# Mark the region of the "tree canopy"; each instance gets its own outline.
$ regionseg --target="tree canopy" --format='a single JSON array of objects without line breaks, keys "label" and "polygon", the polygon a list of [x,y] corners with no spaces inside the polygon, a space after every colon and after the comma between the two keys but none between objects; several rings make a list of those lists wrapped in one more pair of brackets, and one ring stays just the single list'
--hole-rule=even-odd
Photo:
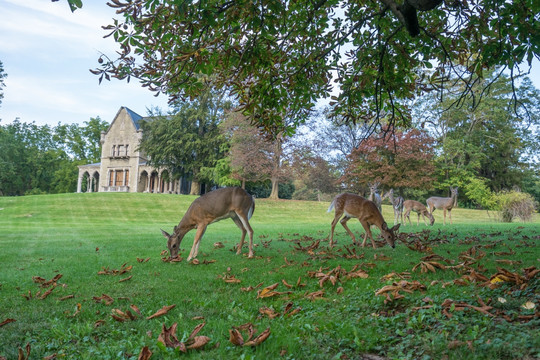
[{"label": "tree canopy", "polygon": [[[531,66],[533,59],[540,57],[540,4],[537,0],[489,1],[393,0],[343,1],[331,0],[309,1],[281,1],[277,0],[249,1],[210,0],[197,2],[168,0],[111,0],[108,4],[116,10],[120,17],[104,28],[121,49],[112,58],[104,54],[99,58],[99,68],[91,71],[102,78],[139,79],[143,86],[157,93],[165,93],[173,100],[198,96],[205,86],[196,74],[214,75],[213,86],[235,96],[243,112],[255,124],[271,134],[289,133],[302,123],[319,100],[332,98],[333,113],[352,123],[410,125],[409,100],[420,93],[435,90],[441,92],[448,81],[462,82],[462,97],[481,97],[472,86],[484,77],[484,71],[497,67],[514,77],[522,74],[520,66],[525,63]],[[285,115],[295,120],[288,123],[284,122]]]}]

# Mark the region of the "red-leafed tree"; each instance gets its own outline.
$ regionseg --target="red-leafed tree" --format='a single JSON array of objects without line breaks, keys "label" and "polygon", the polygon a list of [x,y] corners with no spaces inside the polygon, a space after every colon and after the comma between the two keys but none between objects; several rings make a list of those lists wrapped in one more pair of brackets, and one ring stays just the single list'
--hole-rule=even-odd
[{"label": "red-leafed tree", "polygon": [[362,142],[349,156],[350,164],[341,180],[354,190],[365,186],[371,182],[380,182],[382,187],[400,189],[406,188],[415,189],[430,189],[435,179],[433,159],[434,154],[433,147],[434,140],[427,132],[416,129],[412,129],[406,132],[396,132],[379,138],[371,137]]},{"label": "red-leafed tree", "polygon": [[246,181],[255,182],[267,180],[271,180],[272,186],[270,198],[278,199],[278,185],[279,183],[290,179],[289,171],[283,165],[283,159],[284,155],[283,148],[284,138],[279,136],[271,141],[262,134],[259,129],[251,125],[245,117],[239,113],[231,113],[223,124],[222,129],[227,135],[230,141],[229,157],[232,177],[242,182],[242,187],[244,187]]}]

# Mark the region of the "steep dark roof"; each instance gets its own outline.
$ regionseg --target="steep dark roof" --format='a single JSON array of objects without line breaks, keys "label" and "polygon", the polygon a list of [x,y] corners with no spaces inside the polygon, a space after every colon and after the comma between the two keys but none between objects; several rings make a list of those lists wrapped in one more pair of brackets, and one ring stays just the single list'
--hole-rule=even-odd
[{"label": "steep dark roof", "polygon": [[123,107],[127,112],[131,118],[137,130],[139,130],[140,126],[140,125],[139,121],[144,118],[130,109],[124,106]]}]

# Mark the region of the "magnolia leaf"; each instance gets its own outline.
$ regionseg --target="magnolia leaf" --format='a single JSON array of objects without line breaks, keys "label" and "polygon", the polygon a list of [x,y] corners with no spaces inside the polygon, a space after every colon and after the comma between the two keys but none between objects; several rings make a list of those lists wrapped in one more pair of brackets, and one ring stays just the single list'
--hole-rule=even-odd
[{"label": "magnolia leaf", "polygon": [[210,340],[210,338],[206,336],[196,336],[192,339],[192,343],[185,348],[190,349],[197,349],[201,348],[207,344]]},{"label": "magnolia leaf", "polygon": [[229,330],[230,336],[230,337],[229,341],[233,344],[239,346],[241,346],[245,343],[241,334],[237,329],[234,328]]},{"label": "magnolia leaf", "polygon": [[181,344],[176,335],[177,325],[177,323],[175,323],[169,328],[167,328],[164,323],[162,326],[162,331],[158,337],[158,342],[162,343],[167,347],[177,348],[181,346]]},{"label": "magnolia leaf", "polygon": [[255,346],[259,345],[267,339],[270,335],[270,328],[268,327],[267,329],[263,331],[263,332],[253,339],[249,341],[245,342],[243,346]]},{"label": "magnolia leaf", "polygon": [[5,321],[0,322],[0,327],[1,327],[8,324],[12,322],[13,322],[17,321],[14,319],[8,318],[4,320]]},{"label": "magnolia leaf", "polygon": [[167,306],[162,307],[162,308],[152,315],[146,318],[148,320],[161,316],[162,316],[166,314],[177,305],[173,304],[173,305]]},{"label": "magnolia leaf", "polygon": [[146,346],[142,348],[137,359],[138,360],[148,360],[151,358],[152,354],[148,346]]},{"label": "magnolia leaf", "polygon": [[534,309],[536,307],[535,303],[534,303],[530,301],[527,302],[521,306],[523,308],[529,310]]}]

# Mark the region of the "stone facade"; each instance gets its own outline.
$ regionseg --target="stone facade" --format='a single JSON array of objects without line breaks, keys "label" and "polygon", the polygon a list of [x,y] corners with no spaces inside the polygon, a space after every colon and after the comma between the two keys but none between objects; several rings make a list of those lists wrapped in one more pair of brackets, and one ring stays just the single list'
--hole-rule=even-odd
[{"label": "stone facade", "polygon": [[171,179],[167,170],[155,168],[147,165],[147,156],[137,148],[142,137],[142,130],[139,123],[145,119],[126,107],[121,107],[107,131],[101,133],[101,163],[91,164],[79,166],[77,192],[141,192],[164,193],[189,193],[189,182],[182,178],[174,180]]}]

